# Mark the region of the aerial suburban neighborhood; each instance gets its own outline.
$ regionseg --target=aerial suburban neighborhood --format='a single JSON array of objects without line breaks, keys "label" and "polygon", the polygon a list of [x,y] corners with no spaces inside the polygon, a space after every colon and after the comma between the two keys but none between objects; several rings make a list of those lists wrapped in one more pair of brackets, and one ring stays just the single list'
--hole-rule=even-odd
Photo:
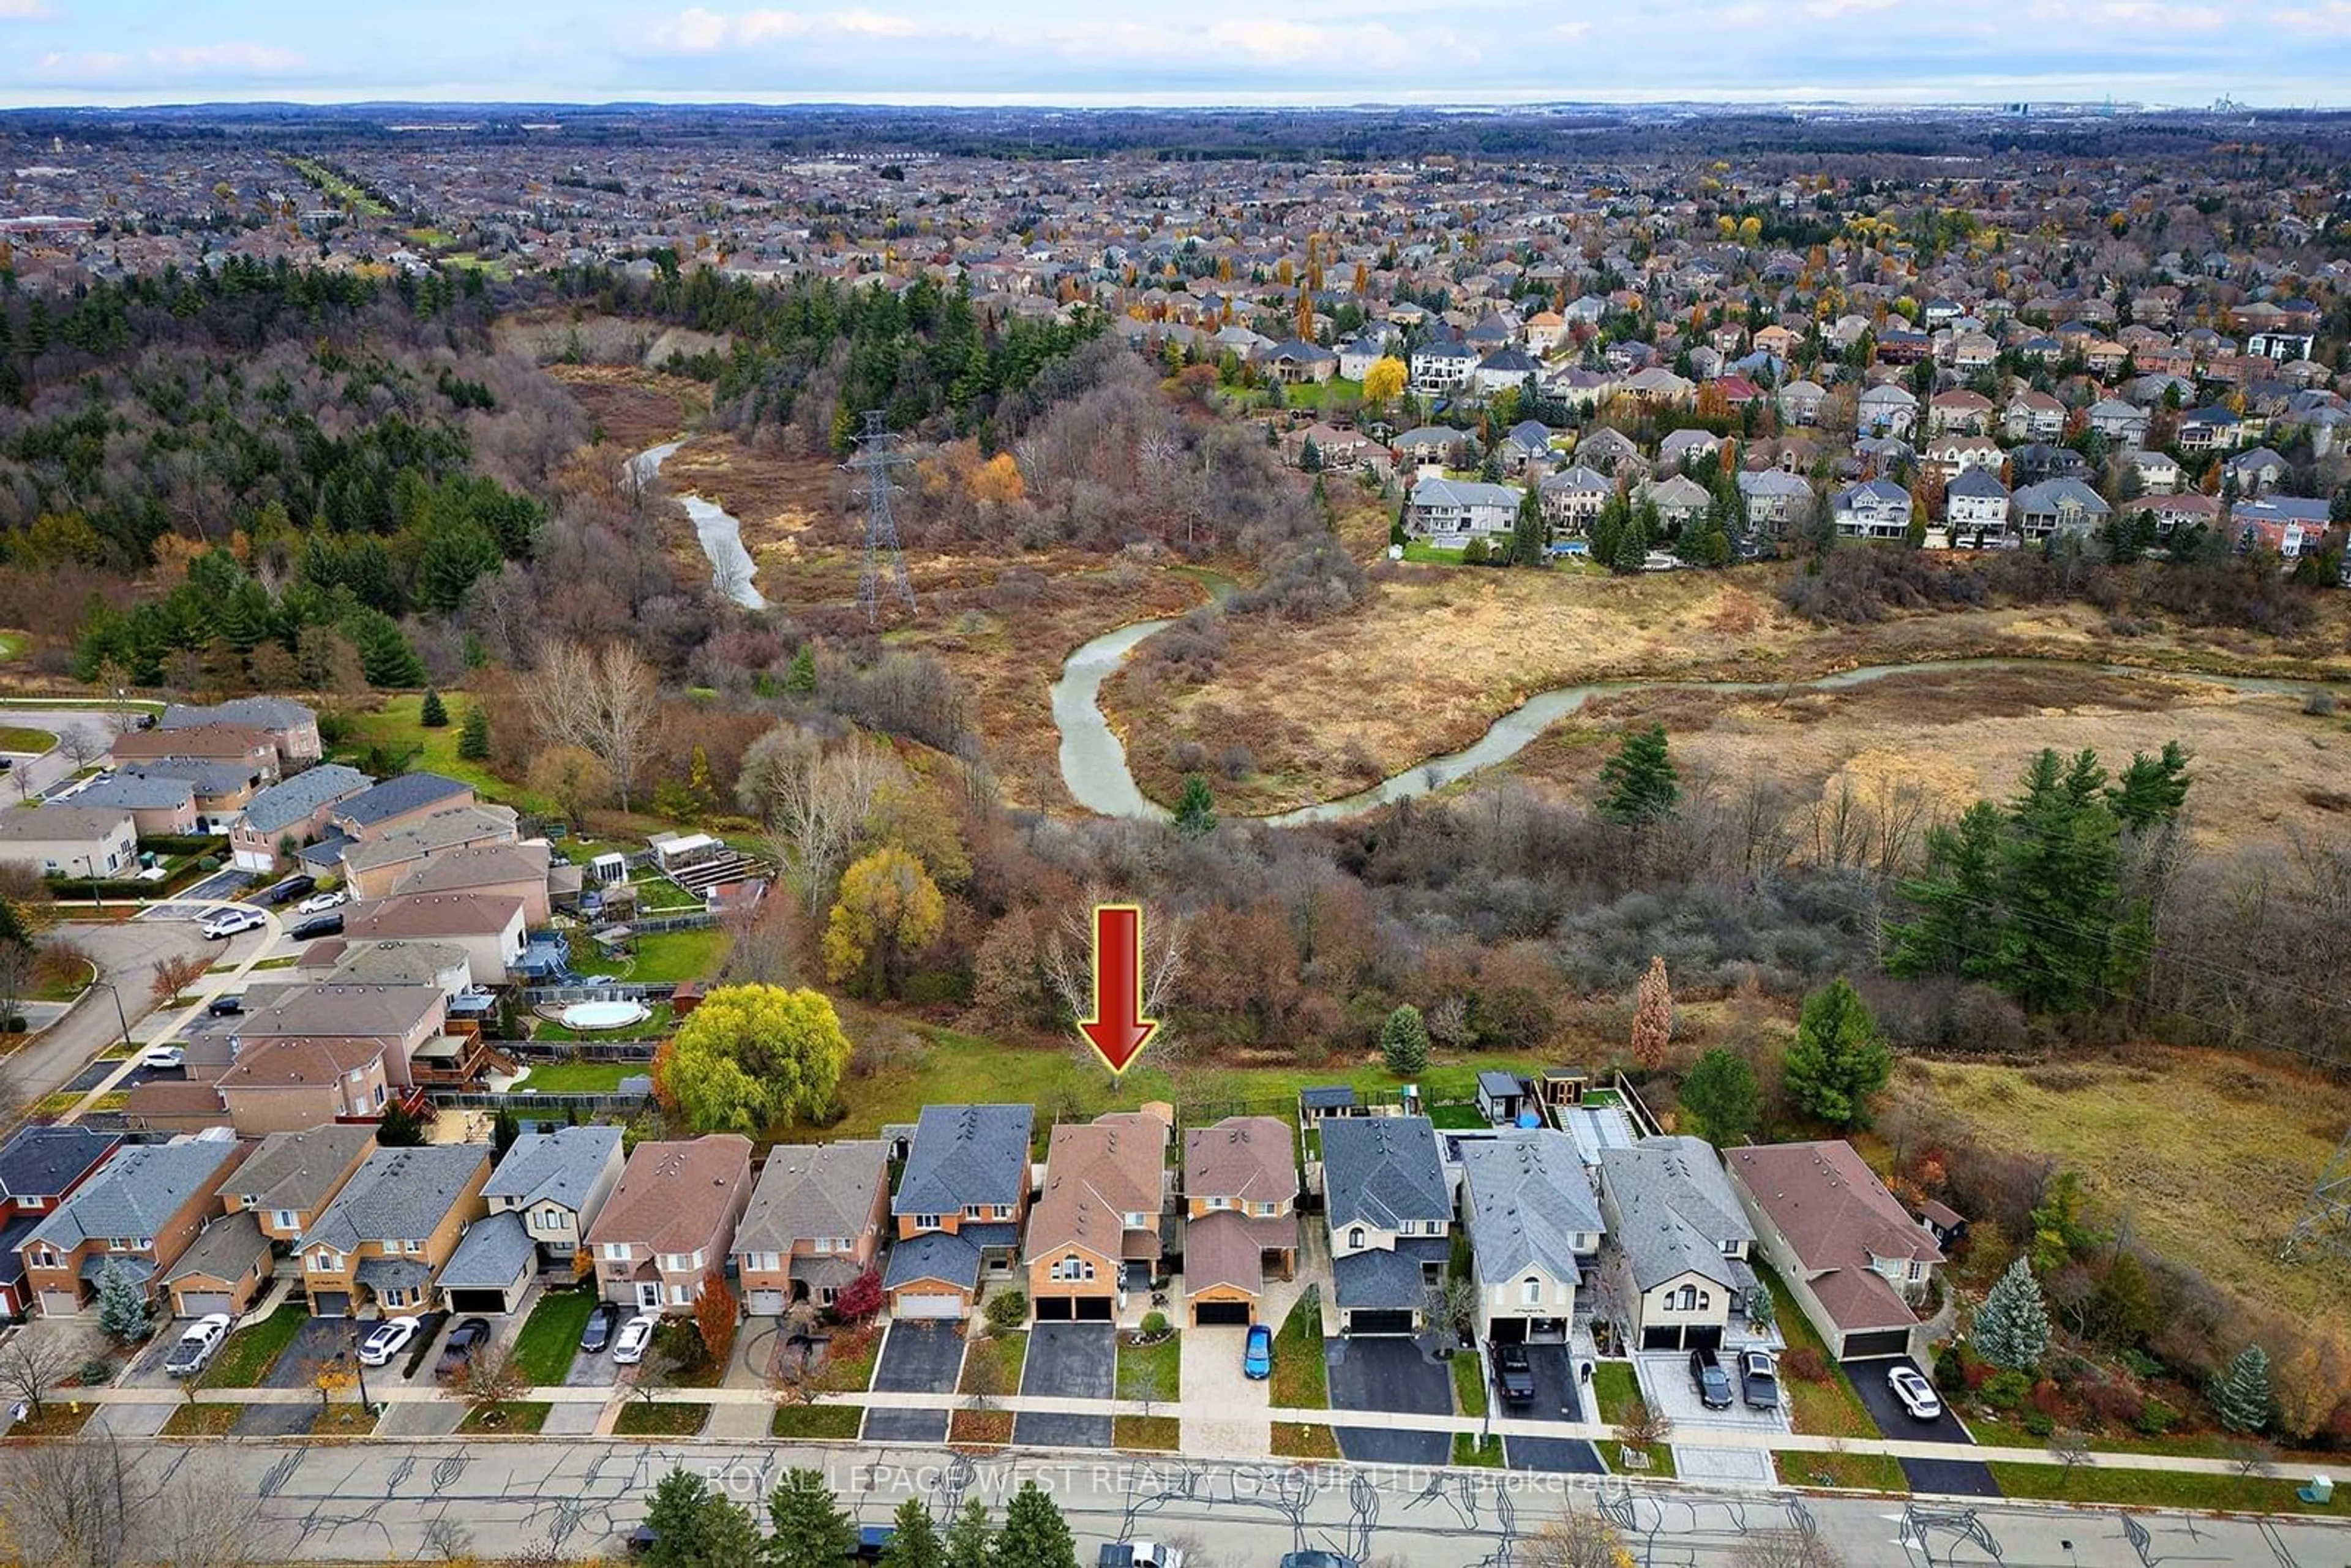
[{"label": "aerial suburban neighborhood", "polygon": [[[2080,103],[1121,110],[725,104],[45,107],[0,110],[0,1542],[29,1562],[896,1563],[1137,1568],[2341,1561],[2351,1400],[2351,1102],[2338,959],[2350,949],[2351,121],[2336,112]],[[662,34],[666,60],[919,28],[692,9]]]}]

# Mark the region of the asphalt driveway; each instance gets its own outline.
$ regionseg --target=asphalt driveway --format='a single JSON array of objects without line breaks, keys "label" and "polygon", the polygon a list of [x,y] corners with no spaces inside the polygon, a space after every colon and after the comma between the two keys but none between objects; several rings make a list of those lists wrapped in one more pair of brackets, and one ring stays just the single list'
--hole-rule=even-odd
[{"label": "asphalt driveway", "polygon": [[1324,1347],[1335,1436],[1343,1456],[1353,1461],[1403,1465],[1437,1466],[1449,1462],[1452,1443],[1447,1433],[1346,1427],[1338,1423],[1338,1414],[1345,1411],[1444,1416],[1453,1412],[1450,1367],[1424,1354],[1418,1343],[1409,1338],[1365,1337],[1329,1341]]},{"label": "asphalt driveway", "polygon": [[[305,1320],[258,1385],[284,1389],[314,1387],[313,1378],[319,1365],[332,1361],[338,1353],[354,1347],[351,1318],[311,1318]],[[361,1334],[371,1325],[360,1324]]]},{"label": "asphalt driveway", "polygon": [[[1489,1385],[1488,1396],[1494,1409],[1515,1418],[1572,1422],[1582,1420],[1579,1382],[1571,1349],[1566,1345],[1541,1344],[1526,1347],[1536,1392],[1531,1406],[1515,1410],[1500,1405],[1499,1390]],[[1505,1465],[1511,1469],[1580,1474],[1607,1473],[1595,1448],[1589,1440],[1546,1437],[1506,1437],[1503,1443]]]},{"label": "asphalt driveway", "polygon": [[[1110,1398],[1115,1394],[1116,1330],[1113,1324],[1040,1322],[1030,1331],[1020,1389],[1023,1396]],[[1108,1448],[1114,1438],[1112,1416],[1026,1412],[1016,1416],[1012,1440],[1022,1445]]]},{"label": "asphalt driveway", "polygon": [[[956,1390],[966,1345],[957,1322],[893,1322],[887,1330],[872,1386],[877,1392],[947,1394]],[[937,1443],[946,1440],[949,1416],[946,1410],[868,1409],[862,1428],[862,1440]]]},{"label": "asphalt driveway", "polygon": [[[1972,1438],[1948,1407],[1932,1422],[1912,1417],[1895,1396],[1886,1379],[1890,1369],[1901,1364],[1917,1367],[1917,1363],[1901,1358],[1872,1358],[1842,1363],[1863,1405],[1886,1437],[1902,1440],[1948,1443],[1957,1447],[1972,1447]],[[1905,1458],[1898,1461],[1914,1490],[1924,1493],[1984,1497],[2002,1496],[1987,1464],[1969,1458],[1917,1459]]]}]

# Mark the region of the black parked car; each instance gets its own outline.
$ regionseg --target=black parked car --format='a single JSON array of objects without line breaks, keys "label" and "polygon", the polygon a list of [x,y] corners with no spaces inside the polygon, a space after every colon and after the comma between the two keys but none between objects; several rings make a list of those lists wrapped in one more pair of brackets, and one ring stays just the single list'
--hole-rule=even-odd
[{"label": "black parked car", "polygon": [[206,1004],[206,1012],[211,1016],[225,1017],[241,1014],[244,1010],[242,994],[224,994],[214,998]]},{"label": "black parked car", "polygon": [[580,1352],[592,1354],[601,1353],[607,1348],[622,1317],[622,1309],[618,1304],[607,1301],[599,1303],[593,1310],[583,1329],[579,1346]]},{"label": "black parked car", "polygon": [[339,911],[310,917],[300,922],[291,928],[289,936],[296,940],[306,940],[340,935],[344,928],[344,915]]},{"label": "black parked car", "polygon": [[491,1336],[491,1326],[486,1318],[476,1316],[463,1319],[451,1331],[436,1367],[436,1376],[444,1380],[461,1375],[469,1364],[473,1355],[487,1343]]},{"label": "black parked car", "polygon": [[1690,1352],[1689,1364],[1692,1380],[1704,1406],[1710,1409],[1726,1409],[1732,1406],[1735,1396],[1730,1380],[1714,1350],[1700,1349]]},{"label": "black parked car", "polygon": [[1506,1406],[1523,1406],[1531,1404],[1536,1394],[1529,1354],[1524,1344],[1517,1343],[1501,1343],[1494,1347],[1496,1375]]},{"label": "black parked car", "polygon": [[270,906],[277,906],[295,899],[304,897],[315,891],[317,884],[315,877],[298,873],[283,880],[266,890],[259,897],[259,902]]}]

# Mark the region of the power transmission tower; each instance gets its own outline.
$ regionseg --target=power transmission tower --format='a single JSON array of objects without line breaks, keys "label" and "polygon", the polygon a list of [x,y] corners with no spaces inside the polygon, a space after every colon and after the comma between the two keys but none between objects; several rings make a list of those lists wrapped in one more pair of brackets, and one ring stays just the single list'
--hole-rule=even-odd
[{"label": "power transmission tower", "polygon": [[864,474],[867,507],[863,564],[857,597],[870,622],[878,622],[884,575],[888,577],[893,592],[911,612],[915,606],[892,511],[892,494],[897,487],[891,479],[892,470],[914,460],[891,449],[894,436],[885,428],[883,411],[872,410],[865,413],[863,431],[856,439],[860,451],[844,467]]},{"label": "power transmission tower", "polygon": [[2282,1247],[2281,1260],[2292,1260],[2311,1249],[2341,1256],[2351,1255],[2351,1132],[2346,1132],[2320,1176],[2303,1211]]}]

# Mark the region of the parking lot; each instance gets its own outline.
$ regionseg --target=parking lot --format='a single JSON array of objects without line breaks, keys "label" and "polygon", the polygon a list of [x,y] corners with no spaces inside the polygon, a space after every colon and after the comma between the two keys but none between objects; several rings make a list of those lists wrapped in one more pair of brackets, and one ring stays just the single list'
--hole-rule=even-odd
[{"label": "parking lot", "polygon": [[1352,1461],[1404,1465],[1441,1465],[1449,1461],[1451,1444],[1447,1433],[1349,1427],[1339,1423],[1340,1411],[1446,1416],[1453,1411],[1449,1365],[1430,1359],[1413,1338],[1362,1337],[1329,1341],[1325,1347],[1334,1432],[1343,1455]]},{"label": "parking lot", "polygon": [[[1886,1380],[1891,1368],[1907,1364],[1924,1374],[1916,1362],[1894,1357],[1846,1361],[1842,1364],[1861,1401],[1886,1437],[1907,1440],[1936,1442],[1971,1447],[1974,1440],[1948,1407],[1931,1422],[1911,1416],[1893,1393]],[[1924,1493],[1986,1497],[2002,1496],[1986,1463],[1958,1457],[1949,1459],[1899,1459],[1900,1466],[1914,1490]]]},{"label": "parking lot", "polygon": [[[1024,1396],[1109,1398],[1114,1395],[1116,1383],[1115,1328],[1110,1324],[1040,1322],[1030,1332],[1019,1393]],[[1015,1417],[1014,1441],[1021,1445],[1108,1448],[1113,1439],[1113,1416],[1023,1412]]]},{"label": "parking lot", "polygon": [[[1514,1418],[1569,1422],[1582,1420],[1582,1393],[1572,1351],[1565,1345],[1541,1344],[1526,1347],[1535,1388],[1533,1403],[1524,1409],[1500,1407],[1498,1390],[1489,1385],[1489,1399]],[[1504,1460],[1509,1469],[1557,1473],[1600,1474],[1605,1469],[1592,1442],[1581,1439],[1510,1437],[1504,1439]]]},{"label": "parking lot", "polygon": [[[893,1322],[886,1333],[872,1386],[877,1391],[944,1394],[955,1391],[966,1349],[958,1322]],[[935,1443],[946,1440],[949,1416],[947,1411],[872,1409],[865,1415],[863,1440]]]}]

